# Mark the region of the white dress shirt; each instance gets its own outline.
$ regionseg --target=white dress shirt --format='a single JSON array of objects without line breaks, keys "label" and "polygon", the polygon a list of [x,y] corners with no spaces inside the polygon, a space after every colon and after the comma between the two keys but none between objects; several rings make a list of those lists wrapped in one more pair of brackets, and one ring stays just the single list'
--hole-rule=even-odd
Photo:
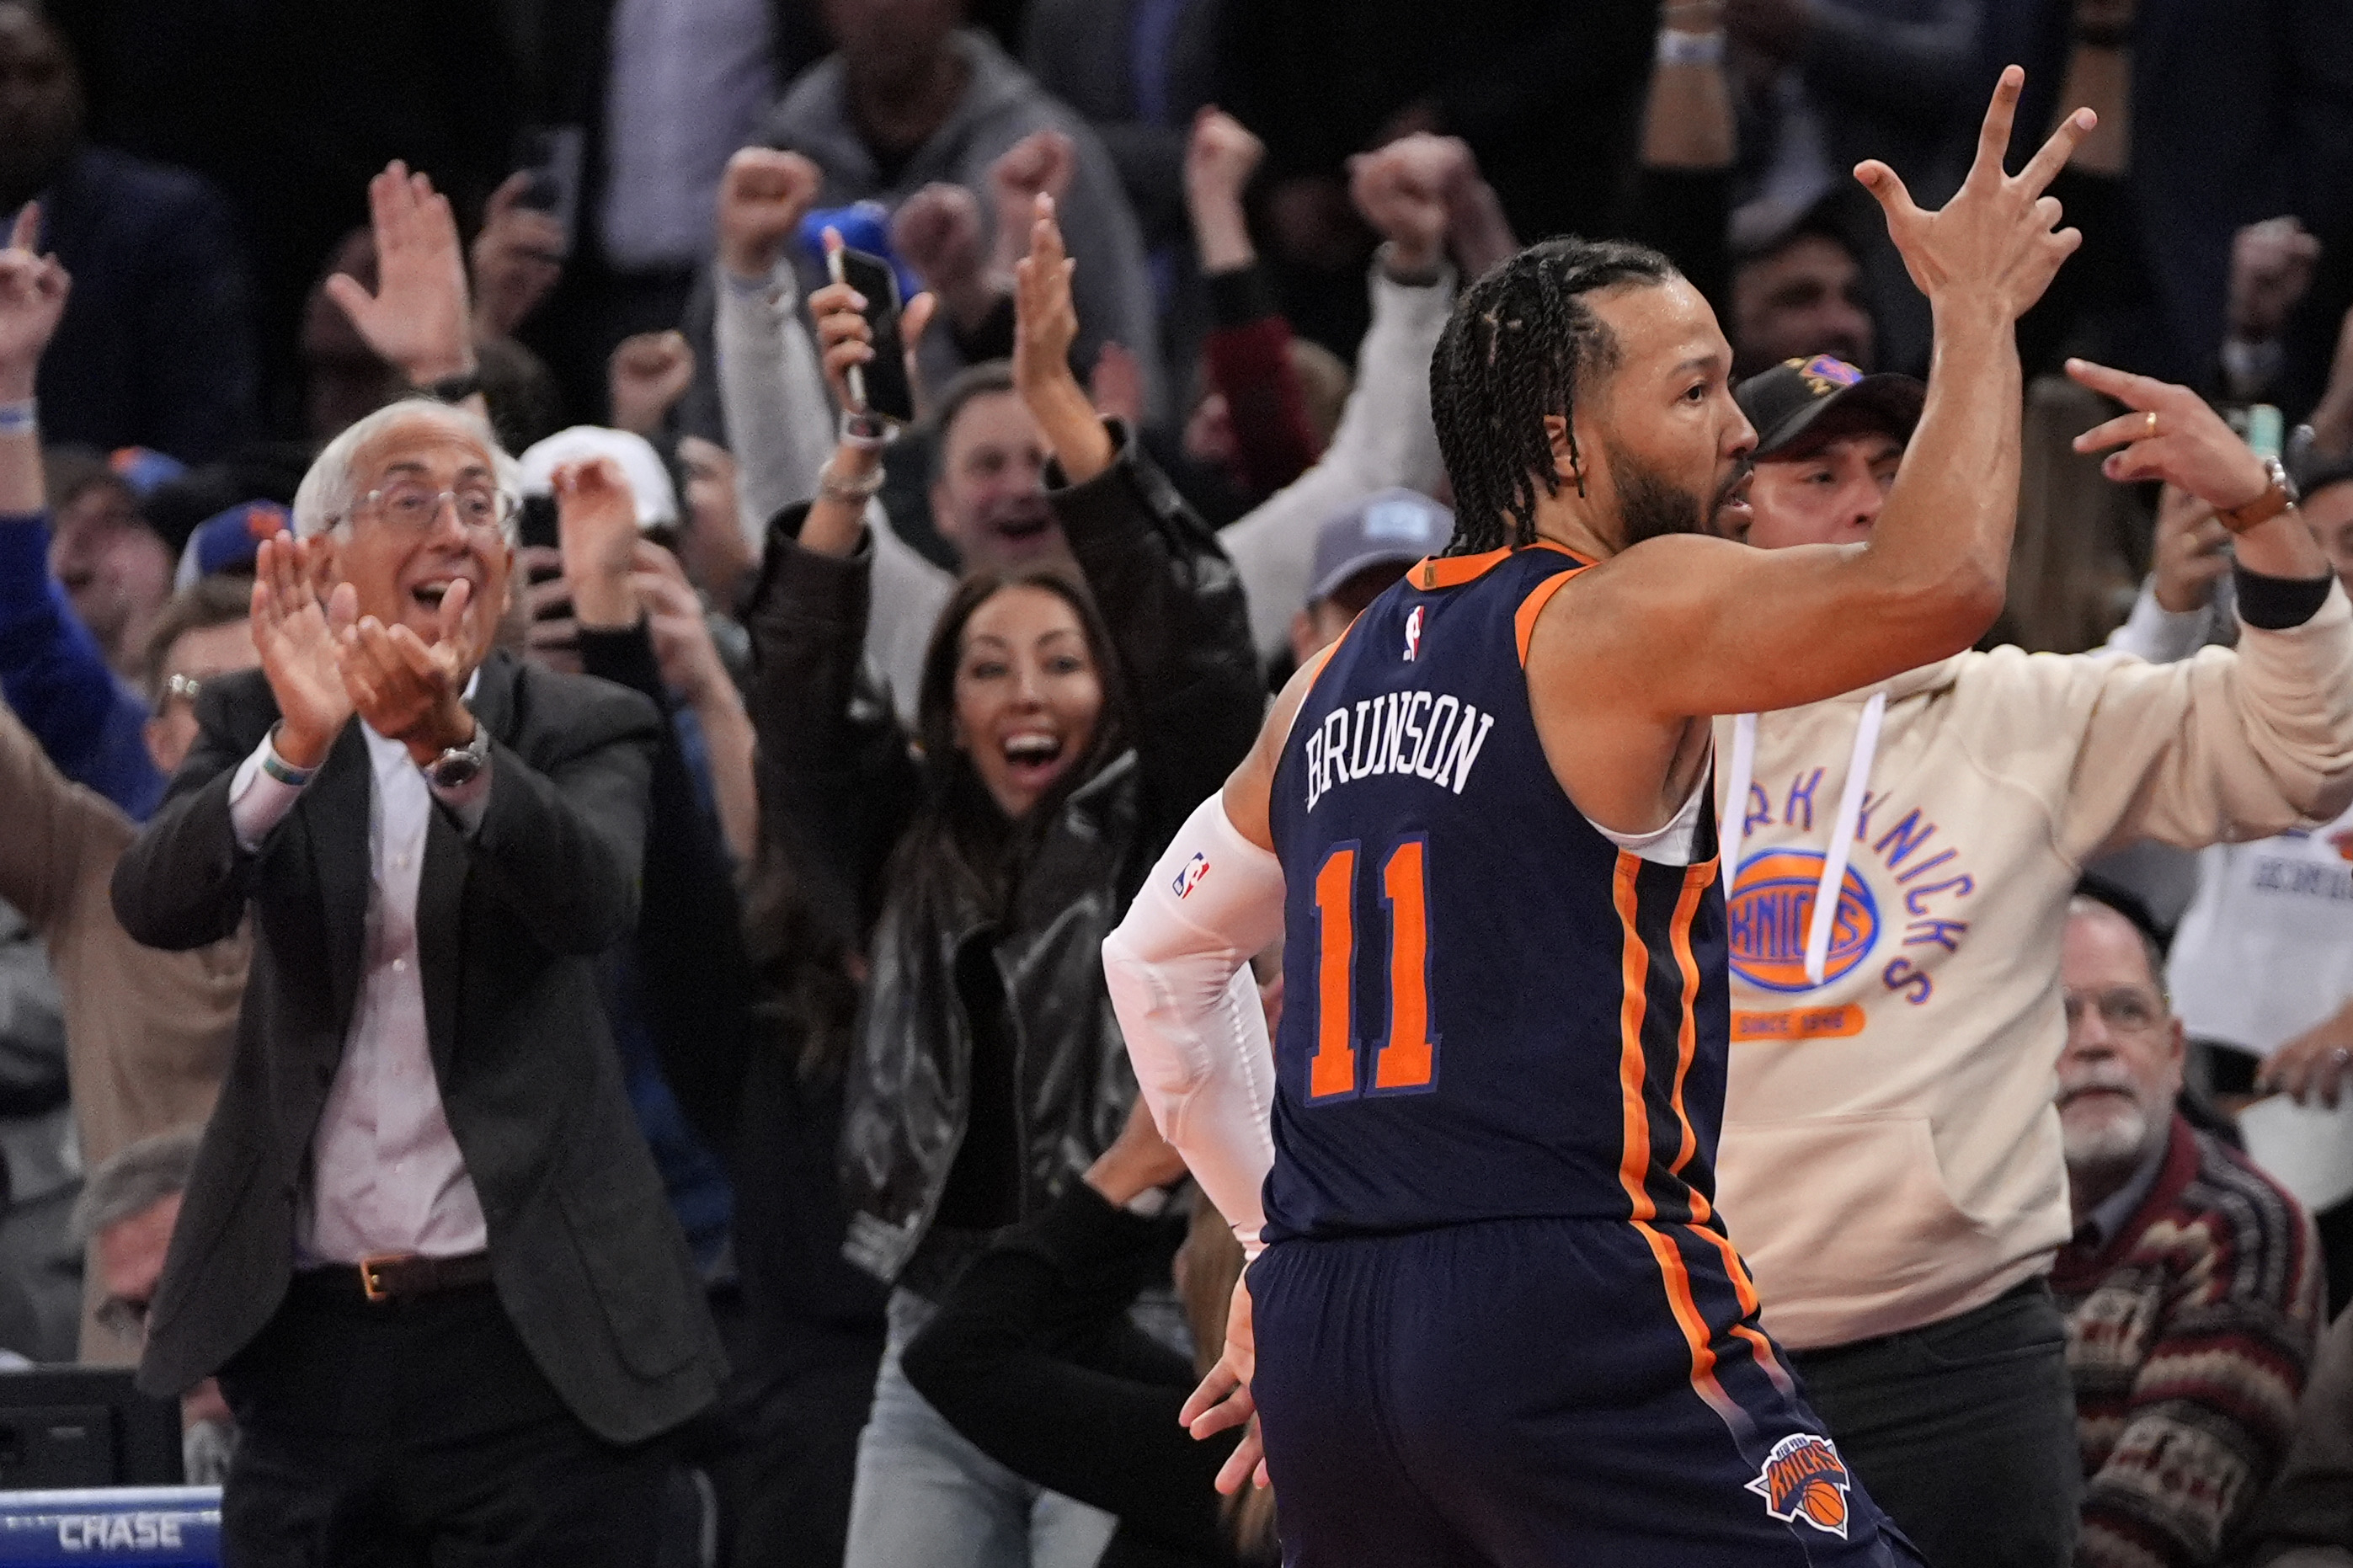
[{"label": "white dress shirt", "polygon": [[[385,1254],[459,1257],[486,1247],[486,1226],[478,1196],[447,1121],[429,1050],[415,918],[429,822],[437,795],[470,835],[480,824],[491,785],[489,767],[459,789],[434,788],[402,743],[381,735],[362,722],[374,775],[368,826],[372,870],[365,922],[364,969],[340,1062],[312,1141],[312,1160],[295,1222],[297,1266],[349,1263]],[[262,770],[267,737],[231,781],[230,813],[237,842],[255,850],[302,793]]]}]

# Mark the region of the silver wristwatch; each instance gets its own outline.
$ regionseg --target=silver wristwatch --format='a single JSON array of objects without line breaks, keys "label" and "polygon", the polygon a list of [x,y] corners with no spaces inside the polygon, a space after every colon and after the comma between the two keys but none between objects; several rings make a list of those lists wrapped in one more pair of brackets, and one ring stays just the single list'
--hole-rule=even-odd
[{"label": "silver wristwatch", "polygon": [[480,775],[488,760],[490,741],[486,726],[477,720],[472,739],[464,746],[447,749],[422,768],[429,784],[436,788],[448,790],[462,787]]}]

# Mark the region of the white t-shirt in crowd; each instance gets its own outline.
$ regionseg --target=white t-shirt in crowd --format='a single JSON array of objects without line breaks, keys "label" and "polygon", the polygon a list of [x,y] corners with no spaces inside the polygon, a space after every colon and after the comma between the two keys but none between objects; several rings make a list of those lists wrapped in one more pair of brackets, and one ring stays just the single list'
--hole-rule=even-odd
[{"label": "white t-shirt in crowd", "polygon": [[2353,993],[2353,810],[2321,828],[2200,850],[2199,888],[2179,928],[2167,973],[2174,1006],[2190,1037],[2234,1045],[2260,1058],[2333,1015]]}]

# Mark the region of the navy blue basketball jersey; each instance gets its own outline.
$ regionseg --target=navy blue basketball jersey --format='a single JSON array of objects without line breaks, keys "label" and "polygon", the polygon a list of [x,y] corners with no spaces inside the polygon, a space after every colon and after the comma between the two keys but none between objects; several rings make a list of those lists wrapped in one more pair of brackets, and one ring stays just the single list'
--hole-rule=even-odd
[{"label": "navy blue basketball jersey", "polygon": [[1689,867],[1655,864],[1621,850],[1584,818],[1556,782],[1535,730],[1524,669],[1527,637],[1550,595],[1585,563],[1551,545],[1419,563],[1359,616],[1308,690],[1272,783],[1271,829],[1286,879],[1285,990],[1276,1050],[1275,1159],[1265,1190],[1268,1238],[1387,1233],[1514,1216],[1714,1225],[1712,1178],[1729,1039],[1725,921],[1711,790]]}]

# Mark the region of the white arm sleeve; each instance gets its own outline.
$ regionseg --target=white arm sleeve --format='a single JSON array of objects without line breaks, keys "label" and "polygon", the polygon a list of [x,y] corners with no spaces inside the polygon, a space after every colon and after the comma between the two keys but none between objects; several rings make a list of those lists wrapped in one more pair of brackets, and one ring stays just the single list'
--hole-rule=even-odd
[{"label": "white arm sleeve", "polygon": [[1197,808],[1148,877],[1122,923],[1103,945],[1108,988],[1141,1088],[1158,1127],[1252,1257],[1260,1248],[1262,1185],[1272,1161],[1273,1057],[1249,960],[1282,931],[1284,884],[1277,857],[1246,840],[1229,819],[1219,793]]}]

